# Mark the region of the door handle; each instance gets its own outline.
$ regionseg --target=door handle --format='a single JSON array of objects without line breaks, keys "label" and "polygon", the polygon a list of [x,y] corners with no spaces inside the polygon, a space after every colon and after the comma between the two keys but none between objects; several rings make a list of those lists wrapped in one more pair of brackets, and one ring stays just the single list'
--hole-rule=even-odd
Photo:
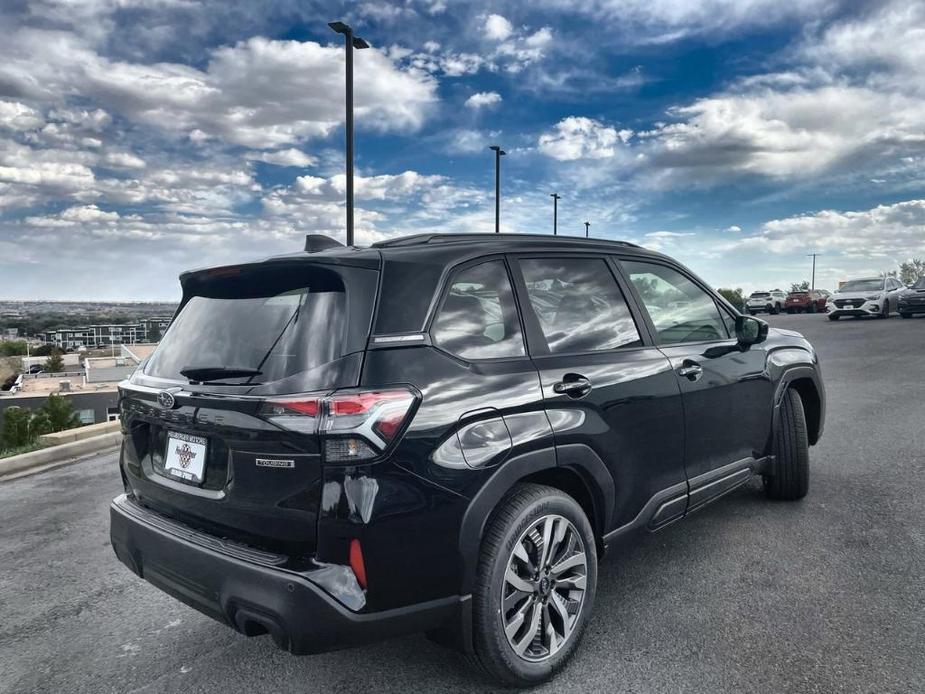
[{"label": "door handle", "polygon": [[692,381],[697,380],[702,374],[703,370],[700,364],[690,360],[685,360],[677,370],[678,375],[687,378]]},{"label": "door handle", "polygon": [[590,380],[585,377],[578,374],[569,373],[564,376],[562,381],[558,382],[553,385],[553,391],[558,394],[564,394],[571,398],[578,399],[586,396],[592,389],[592,384]]}]

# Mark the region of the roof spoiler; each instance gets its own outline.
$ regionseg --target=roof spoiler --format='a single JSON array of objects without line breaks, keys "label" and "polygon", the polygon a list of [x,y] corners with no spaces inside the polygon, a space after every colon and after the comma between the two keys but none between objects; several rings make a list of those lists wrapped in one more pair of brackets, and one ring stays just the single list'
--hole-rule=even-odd
[{"label": "roof spoiler", "polygon": [[328,236],[321,234],[308,234],[305,238],[305,243],[304,250],[308,253],[314,253],[333,248],[344,247],[342,243]]}]

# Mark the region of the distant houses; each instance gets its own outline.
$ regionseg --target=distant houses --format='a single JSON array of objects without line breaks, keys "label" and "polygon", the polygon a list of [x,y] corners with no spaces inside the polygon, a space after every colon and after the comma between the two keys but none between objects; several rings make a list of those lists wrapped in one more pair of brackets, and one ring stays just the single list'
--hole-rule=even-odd
[{"label": "distant houses", "polygon": [[150,336],[163,335],[172,320],[171,316],[158,316],[140,319],[137,323],[118,324],[97,324],[68,328],[60,328],[37,332],[35,337],[46,345],[51,345],[64,349],[76,349],[80,347],[94,348],[107,347],[113,345],[146,343],[150,341]]}]

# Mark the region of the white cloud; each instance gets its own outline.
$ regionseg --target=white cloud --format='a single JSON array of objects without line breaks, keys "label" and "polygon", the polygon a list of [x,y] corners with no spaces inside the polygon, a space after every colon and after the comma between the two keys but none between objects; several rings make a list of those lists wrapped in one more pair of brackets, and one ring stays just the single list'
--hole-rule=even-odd
[{"label": "white cloud", "polygon": [[824,173],[862,174],[866,182],[879,171],[893,169],[901,158],[925,153],[925,85],[920,78],[920,66],[925,59],[925,6],[894,2],[858,18],[837,22],[820,30],[810,30],[787,58],[804,62],[775,73],[753,75],[729,86],[725,91],[669,110],[670,121],[642,135],[647,142],[641,150],[649,166],[667,173],[664,184],[688,183],[707,184],[747,174],[784,179],[809,179]]},{"label": "white cloud", "polygon": [[496,92],[479,92],[472,95],[464,102],[466,107],[476,110],[498,105],[502,101],[502,97]]},{"label": "white cloud", "polygon": [[742,228],[740,226],[736,225],[732,225],[728,227],[724,230],[724,231],[732,233],[738,233],[742,232]]},{"label": "white cloud", "polygon": [[615,156],[634,134],[628,129],[618,130],[597,120],[585,117],[570,116],[559,121],[551,131],[540,135],[538,141],[539,152],[561,161],[569,161],[581,159],[603,159]]},{"label": "white cloud", "polygon": [[250,159],[261,161],[265,163],[286,167],[307,167],[316,164],[316,159],[295,148],[288,148],[274,151],[260,152],[253,152],[246,155]]},{"label": "white cloud", "polygon": [[16,101],[10,101],[0,100],[0,128],[4,128],[15,131],[23,131],[35,129],[43,125],[44,120],[39,112],[32,108]]},{"label": "white cloud", "polygon": [[491,14],[485,19],[484,28],[485,35],[488,39],[496,41],[505,41],[513,32],[513,27],[509,21],[503,16],[496,14]]},{"label": "white cloud", "polygon": [[925,253],[925,200],[915,199],[858,211],[825,210],[814,213],[768,221],[762,225],[760,234],[742,239],[739,243],[757,246],[776,253],[785,253],[809,249],[855,257],[869,258],[877,256],[892,255],[904,259],[906,255]]},{"label": "white cloud", "polygon": [[[259,37],[213,50],[204,70],[177,63],[146,64],[114,60],[102,56],[73,36],[36,30],[23,30],[13,36],[4,49],[0,47],[0,80],[36,98],[53,100],[74,92],[98,101],[107,109],[145,126],[197,137],[207,136],[254,148],[274,148],[329,134],[343,119],[342,88],[343,48],[307,42],[269,40]],[[356,54],[356,113],[366,126],[378,130],[416,131],[423,123],[436,99],[436,81],[419,70],[397,68],[380,50],[370,49]]]},{"label": "white cloud", "polygon": [[146,167],[146,162],[139,157],[129,152],[120,152],[115,151],[106,153],[102,161],[103,165],[113,168],[120,169],[142,169]]},{"label": "white cloud", "polygon": [[576,3],[572,0],[535,0],[541,5],[552,6],[563,11],[592,17],[594,21],[606,23],[612,32],[629,41],[647,44],[666,43],[701,34],[725,34],[753,27],[771,26],[790,21],[818,21],[837,11],[839,3],[832,0],[596,0],[586,3]]},{"label": "white cloud", "polygon": [[117,212],[100,210],[96,205],[72,206],[57,214],[38,217],[28,217],[23,221],[30,226],[53,227],[71,227],[81,225],[104,224],[113,224],[119,221],[120,216]]}]

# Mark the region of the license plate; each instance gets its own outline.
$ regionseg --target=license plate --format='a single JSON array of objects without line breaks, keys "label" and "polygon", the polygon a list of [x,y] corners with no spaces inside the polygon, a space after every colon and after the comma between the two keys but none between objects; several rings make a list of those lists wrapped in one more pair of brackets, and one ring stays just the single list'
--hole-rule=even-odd
[{"label": "license plate", "polygon": [[207,438],[176,432],[168,432],[165,459],[165,471],[170,475],[186,481],[198,484],[202,483],[207,450]]}]

